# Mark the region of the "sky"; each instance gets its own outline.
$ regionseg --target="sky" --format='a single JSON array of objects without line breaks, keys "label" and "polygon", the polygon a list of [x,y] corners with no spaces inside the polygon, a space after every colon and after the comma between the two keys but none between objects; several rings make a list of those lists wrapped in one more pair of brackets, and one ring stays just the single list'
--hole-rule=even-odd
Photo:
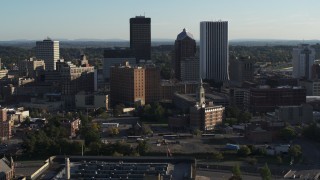
[{"label": "sky", "polygon": [[24,39],[31,40],[40,40],[50,36],[53,39],[120,39],[129,40],[129,18],[139,15],[144,15],[151,18],[151,33],[152,39],[176,39],[177,34],[185,28],[199,40],[200,21],[214,21],[219,20],[228,21],[229,31],[229,40],[242,39],[268,39],[311,40],[320,39],[320,0],[0,0],[0,41]]}]

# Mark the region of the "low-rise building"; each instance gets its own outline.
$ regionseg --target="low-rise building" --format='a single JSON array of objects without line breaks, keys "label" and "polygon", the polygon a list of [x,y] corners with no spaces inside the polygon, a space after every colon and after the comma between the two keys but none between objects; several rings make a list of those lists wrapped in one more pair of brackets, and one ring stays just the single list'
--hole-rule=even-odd
[{"label": "low-rise building", "polygon": [[107,111],[109,107],[109,95],[96,93],[87,93],[82,91],[75,95],[75,101],[77,110],[78,109],[90,109],[105,108]]},{"label": "low-rise building", "polygon": [[0,180],[9,180],[14,179],[15,172],[15,168],[14,163],[12,157],[9,161],[6,157],[4,157],[0,159]]},{"label": "low-rise building", "polygon": [[244,101],[244,105],[246,109],[253,113],[262,113],[271,112],[275,110],[277,106],[289,106],[300,105],[306,103],[306,89],[302,87],[281,86],[276,88],[271,88],[268,86],[261,86],[258,88],[252,88],[246,91],[245,94]]},{"label": "low-rise building", "polygon": [[272,121],[281,121],[292,124],[293,125],[304,123],[309,123],[313,121],[313,110],[312,106],[307,104],[302,104],[304,105],[296,106],[280,106],[276,108],[274,113],[268,113],[268,114],[267,118]]}]

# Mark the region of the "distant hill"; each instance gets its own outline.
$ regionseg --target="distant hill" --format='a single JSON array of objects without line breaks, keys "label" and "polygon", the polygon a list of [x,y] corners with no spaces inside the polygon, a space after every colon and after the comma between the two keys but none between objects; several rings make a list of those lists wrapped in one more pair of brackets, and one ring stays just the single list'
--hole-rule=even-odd
[{"label": "distant hill", "polygon": [[[60,48],[97,48],[120,47],[129,47],[129,41],[121,39],[78,39],[72,40],[62,39],[58,39],[60,42]],[[236,39],[228,41],[231,46],[277,46],[282,45],[295,46],[302,43],[305,43],[313,45],[316,44],[320,44],[320,40],[288,40],[266,39]],[[10,46],[24,48],[31,48],[35,47],[35,40],[25,40],[21,40],[5,41],[0,41],[0,46]],[[175,40],[168,39],[152,39],[152,46],[167,45],[173,45]],[[200,41],[197,41],[198,46]]]}]

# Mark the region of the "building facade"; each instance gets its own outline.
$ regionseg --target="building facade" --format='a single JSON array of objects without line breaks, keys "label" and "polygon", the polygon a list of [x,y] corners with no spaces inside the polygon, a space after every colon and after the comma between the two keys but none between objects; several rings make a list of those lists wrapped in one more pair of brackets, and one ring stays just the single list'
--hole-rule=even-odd
[{"label": "building facade", "polygon": [[224,111],[226,109],[222,106],[217,106],[213,105],[213,103],[206,104],[205,99],[205,92],[201,81],[198,88],[197,94],[196,96],[198,101],[196,105],[192,107],[190,107],[190,128],[194,129],[198,129],[204,131],[212,130],[216,127],[215,126],[222,123]]},{"label": "building facade", "polygon": [[230,59],[229,72],[231,82],[232,81],[236,83],[242,84],[245,81],[253,81],[254,75],[254,66],[253,62],[250,58],[250,56],[246,57],[238,57],[234,59]]},{"label": "building facade", "polygon": [[79,92],[75,97],[76,108],[79,109],[90,109],[105,108],[107,111],[109,107],[109,96],[104,94],[94,94],[83,92]]},{"label": "building facade", "polygon": [[[181,64],[186,58],[190,58],[195,56],[196,52],[196,42],[194,39],[192,34],[186,31],[184,28],[182,32],[178,34],[177,38],[175,41],[175,52],[174,65],[175,75],[176,79],[181,80],[182,80],[182,74],[181,70],[182,68],[182,64]],[[195,66],[194,69],[198,67],[196,66]],[[194,71],[190,71],[188,72],[192,72]],[[199,79],[198,77],[197,81]]]},{"label": "building facade", "polygon": [[306,103],[306,89],[301,87],[280,86],[282,87],[273,88],[267,87],[252,88],[245,92],[244,103],[245,108],[251,112],[254,113],[260,113],[273,112],[277,106],[283,106],[300,105],[304,103]]},{"label": "building facade", "polygon": [[43,60],[32,58],[24,60],[18,62],[19,74],[21,76],[25,76],[35,78],[36,76],[36,71],[41,71],[45,70],[45,64],[44,60]]},{"label": "building facade", "polygon": [[103,67],[103,76],[105,80],[106,80],[110,79],[110,68],[115,65],[125,63],[123,62],[128,61],[130,65],[135,65],[136,63],[136,59],[133,51],[129,49],[106,49],[104,52],[104,57],[102,61]]},{"label": "building facade", "polygon": [[140,60],[150,60],[151,58],[151,18],[147,18],[144,16],[137,16],[133,18],[130,18],[130,48],[134,51],[137,62],[140,62]]},{"label": "building facade", "polygon": [[114,105],[118,103],[122,103],[128,105],[133,105],[136,103],[143,105],[145,104],[145,69],[141,67],[131,67],[127,61],[124,66],[120,66],[114,67],[111,68],[110,81],[110,99],[112,104]]},{"label": "building facade", "polygon": [[292,74],[294,78],[302,78],[311,79],[312,75],[312,65],[314,64],[315,56],[315,49],[310,47],[310,45],[306,44],[302,44],[295,48],[293,48],[292,57],[293,72]]},{"label": "building facade", "polygon": [[180,67],[181,68],[180,77],[181,81],[198,81],[200,78],[200,63],[199,58],[195,57],[191,57],[189,58],[185,58],[182,62],[181,60]]},{"label": "building facade", "polygon": [[303,80],[299,80],[299,82],[298,82],[300,86],[304,87],[306,90],[306,95],[309,96],[320,96],[320,80],[307,80],[301,79]]},{"label": "building facade", "polygon": [[210,21],[204,21],[200,23],[200,64],[201,78],[211,80],[218,82],[223,82],[229,80],[228,69],[229,50],[228,45],[228,21],[215,21],[217,22]]},{"label": "building facade", "polygon": [[60,59],[59,42],[60,41],[54,41],[48,38],[42,41],[37,41],[36,44],[36,57],[39,59],[43,59],[45,64],[46,70],[51,71],[56,70],[56,62]]}]

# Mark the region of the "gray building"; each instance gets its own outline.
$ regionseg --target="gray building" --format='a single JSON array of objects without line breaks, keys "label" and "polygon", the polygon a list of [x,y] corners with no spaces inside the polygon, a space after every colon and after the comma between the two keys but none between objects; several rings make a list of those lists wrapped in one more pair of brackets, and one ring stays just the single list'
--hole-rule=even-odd
[{"label": "gray building", "polygon": [[45,69],[49,71],[56,70],[56,63],[60,58],[59,45],[59,41],[54,41],[48,38],[42,41],[37,41],[36,44],[36,57],[39,59],[43,59],[45,63]]},{"label": "gray building", "polygon": [[213,80],[217,82],[224,82],[229,79],[228,70],[229,51],[228,44],[228,21],[215,21],[217,22],[209,21],[204,21],[200,23],[200,65],[201,77],[204,79]]},{"label": "gray building", "polygon": [[229,72],[231,82],[232,81],[236,83],[241,84],[246,81],[253,81],[254,75],[254,66],[253,62],[250,58],[250,56],[246,57],[238,57],[234,59],[230,59]]},{"label": "gray building", "polygon": [[268,116],[269,120],[273,120],[286,122],[294,125],[297,124],[305,123],[309,123],[313,121],[313,109],[311,105],[305,104],[303,104],[299,106],[280,106],[276,108],[274,113],[268,113]]},{"label": "gray building", "polygon": [[306,44],[302,44],[295,48],[293,48],[292,56],[292,60],[293,70],[292,74],[294,78],[303,78],[310,79],[311,77],[312,66],[314,62],[315,58],[315,49],[310,47],[310,45]]}]

